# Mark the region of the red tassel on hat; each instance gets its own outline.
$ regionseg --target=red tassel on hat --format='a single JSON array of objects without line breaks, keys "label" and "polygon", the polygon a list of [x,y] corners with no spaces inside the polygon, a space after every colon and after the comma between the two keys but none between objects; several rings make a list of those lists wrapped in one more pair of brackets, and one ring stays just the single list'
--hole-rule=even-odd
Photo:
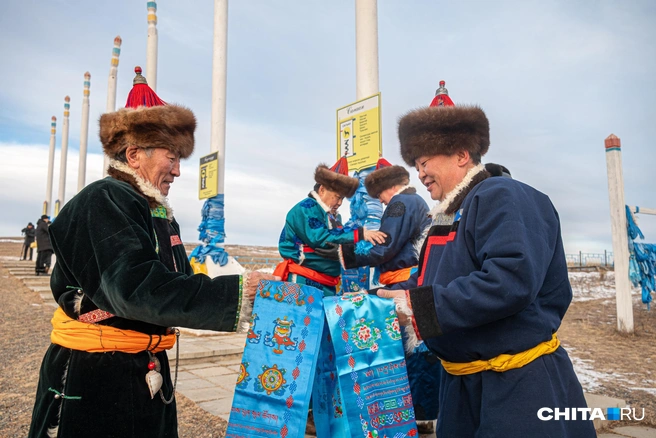
[{"label": "red tassel on hat", "polygon": [[135,73],[136,75],[133,81],[133,87],[129,93],[125,107],[128,108],[137,108],[142,106],[149,107],[166,105],[166,102],[162,101],[152,89],[148,86],[146,78],[142,74],[142,70],[140,66],[135,66]]},{"label": "red tassel on hat", "polygon": [[448,94],[448,90],[445,87],[445,81],[441,80],[439,83],[439,87],[436,91],[435,96],[432,101],[429,107],[442,106],[455,106]]},{"label": "red tassel on hat", "polygon": [[348,166],[348,162],[346,158],[347,157],[341,157],[330,169],[330,170],[339,174],[345,175],[347,176],[349,175]]},{"label": "red tassel on hat", "polygon": [[377,170],[386,167],[390,167],[393,165],[390,163],[385,159],[381,157],[378,161],[376,165],[375,170]]}]

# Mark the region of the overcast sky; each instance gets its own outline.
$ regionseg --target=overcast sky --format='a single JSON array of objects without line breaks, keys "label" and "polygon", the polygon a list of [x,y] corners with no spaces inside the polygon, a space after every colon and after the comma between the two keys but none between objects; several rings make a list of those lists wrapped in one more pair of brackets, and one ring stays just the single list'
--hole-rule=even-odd
[{"label": "overcast sky", "polygon": [[[612,251],[604,139],[612,132],[621,138],[626,203],[656,209],[656,110],[656,1],[610,1],[593,0],[411,1],[378,1],[380,90],[382,94],[383,154],[390,162],[401,164],[395,127],[401,114],[430,102],[440,79],[444,79],[455,104],[479,104],[486,112],[491,124],[491,148],[483,160],[502,163],[519,179],[548,194],[560,213],[566,253]],[[353,0],[309,1],[233,1],[229,3],[226,168],[226,244],[276,245],[286,212],[310,191],[314,167],[320,162],[333,163],[336,158],[336,109],[355,101],[355,13]],[[36,222],[45,198],[51,115],[58,118],[53,203],[58,191],[64,96],[71,95],[66,200],[77,192],[78,156],[84,71],[91,72],[91,103],[87,184],[101,177],[102,161],[97,121],[106,106],[108,76],[114,36],[123,38],[118,77],[117,105],[123,106],[132,83],[134,65],[146,66],[147,14],[146,1],[122,0],[107,2],[7,0],[0,15],[0,206],[0,236],[17,236],[28,221]],[[157,92],[163,100],[191,107],[198,119],[195,154],[182,166],[182,175],[171,188],[170,199],[186,241],[196,241],[202,202],[197,200],[198,158],[209,153],[212,47],[213,1],[158,1],[159,62]],[[656,216],[641,215],[639,223],[649,242],[656,242]],[[412,182],[432,205],[412,168]],[[348,219],[348,207],[342,207],[342,215]]]}]

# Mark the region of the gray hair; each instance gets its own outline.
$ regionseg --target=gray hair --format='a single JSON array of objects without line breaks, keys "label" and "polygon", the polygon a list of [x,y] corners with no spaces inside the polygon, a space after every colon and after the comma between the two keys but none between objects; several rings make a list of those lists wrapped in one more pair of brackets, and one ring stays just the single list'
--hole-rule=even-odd
[{"label": "gray hair", "polygon": [[[127,164],[127,162],[126,153],[127,149],[124,149],[124,150],[117,154],[115,158],[118,161]],[[149,159],[152,155],[152,152],[154,148],[150,147],[145,147],[147,148],[141,148]]]}]

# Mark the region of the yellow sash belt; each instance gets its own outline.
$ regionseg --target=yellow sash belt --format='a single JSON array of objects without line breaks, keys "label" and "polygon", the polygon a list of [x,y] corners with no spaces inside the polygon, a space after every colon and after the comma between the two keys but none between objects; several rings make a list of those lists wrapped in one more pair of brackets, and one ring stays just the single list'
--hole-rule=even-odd
[{"label": "yellow sash belt", "polygon": [[69,318],[62,309],[58,308],[55,312],[51,321],[53,328],[51,335],[51,342],[66,348],[94,353],[118,351],[133,354],[148,350],[155,353],[170,349],[175,345],[176,339],[175,334],[165,335],[150,335],[130,330],[124,330],[108,326],[82,322]]},{"label": "yellow sash belt", "polygon": [[490,370],[498,372],[504,372],[512,369],[521,368],[541,356],[546,354],[550,354],[557,350],[560,344],[555,332],[551,340],[543,342],[532,348],[522,352],[513,355],[507,354],[503,354],[488,360],[478,360],[467,363],[456,363],[443,360],[441,362],[447,372],[453,375],[467,375]]}]

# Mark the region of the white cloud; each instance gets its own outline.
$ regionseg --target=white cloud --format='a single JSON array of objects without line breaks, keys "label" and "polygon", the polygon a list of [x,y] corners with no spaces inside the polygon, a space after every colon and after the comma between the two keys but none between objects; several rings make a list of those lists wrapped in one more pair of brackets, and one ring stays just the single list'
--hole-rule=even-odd
[{"label": "white cloud", "polygon": [[[379,54],[384,156],[394,163],[400,162],[395,128],[398,117],[410,109],[428,103],[440,79],[445,79],[455,103],[479,103],[490,117],[492,146],[486,160],[507,164],[515,177],[548,194],[560,213],[567,252],[610,250],[610,225],[603,139],[612,132],[622,138],[626,202],[656,209],[653,187],[656,88],[652,85],[656,67],[654,10],[649,2],[554,2],[526,1],[490,2],[474,0],[461,2],[379,2]],[[355,100],[354,5],[350,0],[324,3],[297,1],[273,3],[255,0],[229,3],[226,181],[226,228],[229,243],[276,243],[287,210],[307,193],[312,184],[312,171],[318,162],[335,162],[335,109]],[[146,4],[118,0],[108,9],[105,3],[45,2],[36,17],[29,2],[9,2],[0,20],[4,37],[0,42],[4,68],[0,70],[0,151],[9,158],[2,161],[0,203],[5,206],[0,222],[0,234],[12,234],[39,213],[45,192],[45,162],[51,115],[59,117],[58,140],[60,144],[63,96],[71,95],[68,198],[75,190],[83,72],[91,71],[91,110],[89,180],[100,177],[101,170],[96,120],[105,109],[110,56],[114,35],[123,36],[118,80],[117,105],[121,107],[129,91],[134,65],[145,67]],[[198,117],[197,152],[183,168],[183,176],[174,184],[171,197],[186,240],[196,239],[202,201],[196,200],[197,159],[209,151],[213,7],[211,2],[159,3],[159,53],[158,92],[164,100],[182,103],[192,108]],[[656,217],[643,216],[640,223],[649,241],[656,242]],[[56,195],[59,166],[56,160],[54,191]],[[418,191],[431,203],[421,186]],[[414,170],[412,180],[418,186]]]}]

